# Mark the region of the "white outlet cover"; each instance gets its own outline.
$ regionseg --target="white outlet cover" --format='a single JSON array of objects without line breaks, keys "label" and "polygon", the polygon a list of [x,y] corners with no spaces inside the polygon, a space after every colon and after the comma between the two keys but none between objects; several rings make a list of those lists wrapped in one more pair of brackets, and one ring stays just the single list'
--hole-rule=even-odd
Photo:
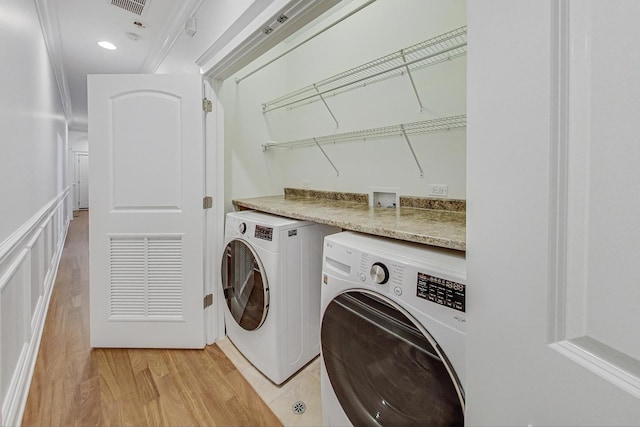
[{"label": "white outlet cover", "polygon": [[429,184],[428,187],[428,195],[432,196],[441,197],[446,197],[448,193],[448,185],[444,184]]}]

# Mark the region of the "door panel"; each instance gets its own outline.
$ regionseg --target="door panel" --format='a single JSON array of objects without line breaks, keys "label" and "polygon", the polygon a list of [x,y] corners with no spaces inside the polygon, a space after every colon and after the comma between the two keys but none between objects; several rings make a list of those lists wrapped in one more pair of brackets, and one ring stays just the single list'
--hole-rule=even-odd
[{"label": "door panel", "polygon": [[[114,97],[110,101],[110,108],[113,113],[113,142],[110,168],[114,171],[114,178],[112,182],[113,210],[142,209],[164,210],[180,209],[182,198],[182,179],[183,173],[181,161],[184,141],[181,137],[181,96],[150,90],[138,90]],[[140,126],[139,123],[153,123],[153,126]],[[144,173],[141,173],[141,165],[144,165]]]},{"label": "door panel", "polygon": [[202,208],[202,198],[204,194],[202,85],[200,75],[89,75],[89,135],[92,153],[90,169],[90,241],[91,343],[92,347],[135,347],[200,348],[204,347],[203,282],[204,212]]}]

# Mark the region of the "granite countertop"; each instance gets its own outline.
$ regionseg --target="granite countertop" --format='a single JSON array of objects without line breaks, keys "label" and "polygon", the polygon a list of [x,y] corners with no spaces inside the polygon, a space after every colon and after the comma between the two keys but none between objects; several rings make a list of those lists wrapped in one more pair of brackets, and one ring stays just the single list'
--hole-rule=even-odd
[{"label": "granite countertop", "polygon": [[318,198],[316,194],[309,195],[309,191],[285,189],[285,195],[271,196],[232,200],[237,209],[252,209],[287,217],[331,225],[350,230],[412,242],[463,251],[466,249],[466,213],[464,209],[464,201],[448,201],[444,199],[406,198],[401,199],[399,208],[376,208],[368,206],[368,195],[362,195],[365,199],[354,197],[352,193],[330,193],[328,198],[326,193]]}]

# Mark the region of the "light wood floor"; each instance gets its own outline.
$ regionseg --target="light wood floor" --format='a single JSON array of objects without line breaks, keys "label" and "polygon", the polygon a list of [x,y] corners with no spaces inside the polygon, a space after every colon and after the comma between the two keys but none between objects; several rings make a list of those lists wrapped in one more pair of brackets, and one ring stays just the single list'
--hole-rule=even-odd
[{"label": "light wood floor", "polygon": [[204,425],[281,426],[280,422],[216,344],[201,350],[91,349],[89,345],[88,232],[88,213],[81,211],[70,226],[47,316],[41,344],[23,420],[23,426],[187,426]]}]

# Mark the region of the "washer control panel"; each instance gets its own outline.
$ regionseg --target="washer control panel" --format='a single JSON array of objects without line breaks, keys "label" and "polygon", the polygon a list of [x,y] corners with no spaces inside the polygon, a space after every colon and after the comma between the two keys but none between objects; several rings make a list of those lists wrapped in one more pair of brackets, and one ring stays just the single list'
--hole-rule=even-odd
[{"label": "washer control panel", "polygon": [[270,241],[274,240],[273,239],[273,228],[260,225],[256,225],[255,230],[254,237],[260,239]]},{"label": "washer control panel", "polygon": [[417,296],[435,303],[460,311],[465,312],[465,285],[452,281],[433,276],[422,272],[417,272]]}]

